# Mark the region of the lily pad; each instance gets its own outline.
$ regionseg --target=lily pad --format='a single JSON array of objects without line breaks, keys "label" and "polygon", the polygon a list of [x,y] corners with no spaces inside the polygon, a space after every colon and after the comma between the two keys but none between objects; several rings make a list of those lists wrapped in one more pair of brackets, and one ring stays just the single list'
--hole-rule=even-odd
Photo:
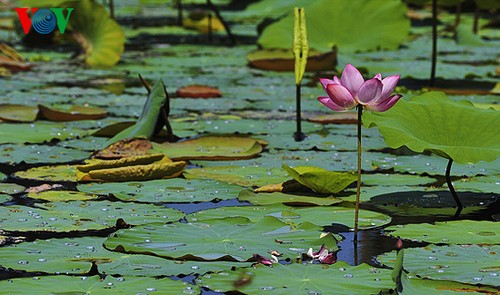
[{"label": "lily pad", "polygon": [[6,179],[7,177],[8,176],[0,172],[0,181],[2,181]]},{"label": "lily pad", "polygon": [[22,186],[17,184],[11,183],[0,183],[0,193],[9,194],[16,194],[24,192],[25,188],[25,187]]},{"label": "lily pad", "polygon": [[431,243],[462,244],[500,244],[500,240],[497,228],[498,228],[497,222],[489,221],[457,220],[459,221],[437,222],[434,224],[412,224],[387,227],[386,229],[391,236],[399,236],[403,239],[409,239],[417,241],[423,241]]},{"label": "lily pad", "polygon": [[356,175],[349,172],[335,172],[312,166],[299,166],[292,168],[284,164],[281,166],[291,177],[303,185],[310,188],[315,192],[327,194],[337,193],[343,190],[352,183],[356,181]]},{"label": "lily pad", "polygon": [[96,263],[99,271],[108,275],[116,274],[122,276],[158,276],[200,273],[204,273],[208,271],[220,271],[231,268],[235,263],[223,262],[214,262],[210,263],[168,260],[149,255],[134,254],[128,255],[106,250],[101,246],[107,238],[93,237],[84,237],[80,238],[71,238],[39,240],[8,246],[2,249],[3,254],[0,258],[0,264],[5,267],[20,270],[36,272],[41,271],[51,273],[70,273],[75,274],[89,272],[92,262]]},{"label": "lily pad", "polygon": [[11,196],[8,195],[0,194],[0,204],[11,200]]},{"label": "lily pad", "polygon": [[[254,206],[224,207],[200,211],[186,215],[186,219],[190,222],[199,222],[207,220],[228,217],[236,217],[236,216],[249,218],[251,221],[255,222],[264,216],[272,216],[291,224],[296,224],[304,222],[309,222],[321,226],[331,225],[333,223],[346,225],[353,228],[354,214],[354,209],[336,206],[304,208],[299,208],[286,206],[275,205],[271,206]],[[390,217],[381,213],[365,210],[359,210],[359,228],[366,229],[383,226],[391,221]]]},{"label": "lily pad", "polygon": [[63,181],[72,182],[76,182],[76,167],[79,165],[59,165],[55,166],[44,166],[31,168],[27,170],[14,173],[14,177],[25,179],[48,181],[58,182]]},{"label": "lily pad", "polygon": [[6,121],[17,122],[32,122],[36,120],[38,113],[38,108],[36,107],[23,105],[3,104],[0,107],[0,120]]},{"label": "lily pad", "polygon": [[92,200],[98,197],[97,196],[89,194],[79,192],[75,191],[57,190],[49,190],[36,193],[27,193],[27,197],[34,199],[38,199],[43,200],[54,202],[77,201],[83,201]]},{"label": "lily pad", "polygon": [[16,124],[4,123],[0,124],[0,144],[9,143],[40,143],[52,140],[53,139],[59,139],[61,140],[86,136],[87,132],[76,128],[68,128],[62,124],[58,123],[44,122],[40,122],[30,123],[32,124]]},{"label": "lily pad", "polygon": [[189,98],[211,98],[222,97],[222,94],[218,88],[214,87],[207,86],[201,85],[189,85],[180,88],[176,90],[176,96],[178,97]]},{"label": "lily pad", "polygon": [[256,167],[248,166],[217,166],[213,167],[199,168],[188,169],[184,172],[184,176],[188,179],[211,179],[236,184],[243,186],[262,186],[270,184],[279,183],[287,180],[287,176],[281,169],[273,168]]},{"label": "lily pad", "polygon": [[106,110],[98,107],[84,106],[72,105],[68,107],[64,108],[60,105],[58,108],[54,107],[49,107],[42,105],[37,105],[40,111],[40,115],[44,118],[51,121],[68,121],[91,120],[95,120],[105,118],[107,114]]},{"label": "lily pad", "polygon": [[403,174],[366,174],[362,176],[362,184],[370,186],[389,186],[402,185],[406,186],[425,185],[433,183],[438,181],[434,178],[423,176],[419,176]]},{"label": "lily pad", "polygon": [[89,202],[75,201],[73,202],[55,202],[38,204],[38,208],[27,207],[18,205],[4,207],[0,207],[0,224],[2,229],[10,231],[40,231],[61,232],[105,229],[115,226],[117,220],[121,218],[129,224],[136,225],[151,222],[163,222],[176,221],[184,215],[179,211],[169,208],[153,205],[103,201],[95,202]]},{"label": "lily pad", "polygon": [[145,181],[137,182],[80,184],[77,188],[79,191],[92,194],[104,195],[111,194],[117,198],[124,201],[132,201],[162,203],[169,202],[194,202],[211,201],[217,199],[225,200],[226,199],[234,199],[243,188],[240,186],[212,180],[201,180],[193,179],[189,180],[178,178],[172,178],[174,179]]},{"label": "lily pad", "polygon": [[498,193],[500,190],[500,175],[492,175],[490,176],[481,176],[469,178],[465,178],[453,182],[455,188],[461,191],[468,190],[473,190],[471,191]]},{"label": "lily pad", "polygon": [[[128,253],[154,254],[160,257],[191,260],[215,260],[246,261],[252,259],[253,253],[264,253],[273,250],[283,253],[284,257],[293,257],[306,252],[309,247],[318,247],[325,243],[328,249],[337,249],[335,238],[331,234],[320,238],[322,228],[307,222],[293,227],[271,216],[266,216],[254,224],[245,218],[233,217],[212,220],[196,223],[150,224],[133,228],[129,230],[119,230],[104,243],[105,248],[116,251]],[[255,243],[258,239],[259,243]]]},{"label": "lily pad", "polygon": [[[493,110],[476,108],[468,101],[454,102],[441,92],[430,92],[419,96],[413,97],[408,101],[400,101],[389,111],[381,113],[374,113],[366,112],[363,117],[364,125],[370,127],[377,126],[390,147],[397,148],[404,145],[416,152],[430,151],[440,156],[453,160],[458,163],[475,163],[479,161],[494,161],[500,154],[500,137],[496,130],[500,130],[500,112]],[[477,130],[484,130],[484,132],[477,132]]]},{"label": "lily pad", "polygon": [[0,288],[7,290],[13,295],[30,294],[35,290],[44,294],[81,294],[110,295],[120,293],[147,294],[156,291],[160,294],[184,294],[182,293],[193,294],[199,292],[198,287],[181,281],[175,281],[169,278],[158,279],[154,278],[129,276],[121,277],[106,276],[103,280],[99,276],[81,277],[59,276],[42,276],[35,279],[31,278],[18,278],[10,280],[4,280],[0,281]]},{"label": "lily pad", "polygon": [[239,201],[246,201],[250,202],[255,205],[286,204],[284,205],[309,206],[313,205],[326,206],[340,203],[344,200],[338,198],[328,197],[318,197],[302,195],[289,194],[285,194],[280,192],[268,193],[255,193],[250,190],[242,190],[238,197]]},{"label": "lily pad", "polygon": [[[1,158],[0,163],[8,164],[12,165],[22,163],[34,164],[41,163],[61,163],[81,161],[89,157],[89,153],[75,149],[65,148],[57,146],[37,145],[11,144],[6,144],[4,145],[0,145],[0,156]],[[5,160],[9,162],[2,162]]]},{"label": "lily pad", "polygon": [[[265,70],[286,71],[294,71],[294,65],[295,61],[293,53],[289,50],[279,49],[261,49],[250,52],[247,56],[247,59],[251,67]],[[306,71],[313,71],[330,70],[336,67],[337,63],[337,50],[332,50],[325,53],[314,51],[309,51],[307,59]]]},{"label": "lily pad", "polygon": [[263,145],[258,141],[252,138],[229,136],[206,136],[173,143],[152,144],[155,152],[163,153],[174,160],[228,160],[247,159],[255,157],[263,150]]},{"label": "lily pad", "polygon": [[[365,264],[353,266],[341,261],[329,266],[314,264],[302,264],[276,265],[271,268],[263,266],[259,266],[253,269],[238,269],[231,271],[209,274],[200,278],[202,285],[214,290],[218,290],[226,292],[242,292],[246,294],[265,294],[268,290],[270,294],[291,294],[291,289],[296,294],[351,294],[355,293],[372,294],[378,294],[382,291],[388,291],[393,288],[393,283],[390,277],[390,270],[375,268]],[[251,281],[247,284],[237,284],[244,277]]]},{"label": "lily pad", "polygon": [[[498,263],[498,256],[500,252],[500,246],[457,245],[443,246],[430,245],[422,248],[413,248],[405,249],[404,268],[411,273],[417,275],[422,278],[426,278],[436,280],[445,280],[454,281],[471,284],[476,284],[498,286],[500,267]],[[394,265],[395,253],[391,253],[377,257],[379,261],[389,266]]]},{"label": "lily pad", "polygon": [[[318,0],[304,6],[307,21],[308,31],[309,47],[318,51],[327,52],[336,46],[342,51],[350,52],[375,50],[380,48],[385,49],[395,49],[407,39],[410,26],[409,20],[406,16],[407,8],[402,2],[396,1],[372,0],[366,1]],[[289,49],[293,39],[293,13],[285,17],[265,28],[257,43],[264,48],[272,48]],[[390,20],[385,16],[391,15]]]}]

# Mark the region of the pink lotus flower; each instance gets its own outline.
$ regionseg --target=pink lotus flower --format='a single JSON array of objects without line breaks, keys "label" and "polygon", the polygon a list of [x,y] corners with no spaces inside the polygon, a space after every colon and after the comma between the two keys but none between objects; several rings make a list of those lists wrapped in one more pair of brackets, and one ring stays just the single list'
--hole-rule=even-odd
[{"label": "pink lotus flower", "polygon": [[323,244],[320,249],[319,251],[315,252],[314,253],[312,248],[309,248],[308,252],[305,254],[314,260],[312,261],[317,261],[322,264],[333,264],[337,261],[337,257],[335,252],[329,252],[326,248],[325,244]]},{"label": "pink lotus flower", "polygon": [[355,108],[359,104],[363,105],[367,110],[378,112],[384,112],[393,106],[403,95],[397,94],[391,95],[400,78],[400,75],[392,75],[383,79],[380,73],[373,78],[365,81],[360,72],[352,64],[347,64],[339,80],[336,75],[333,80],[320,78],[320,81],[328,96],[324,96],[318,97],[318,100],[327,107],[335,111],[344,111]]}]

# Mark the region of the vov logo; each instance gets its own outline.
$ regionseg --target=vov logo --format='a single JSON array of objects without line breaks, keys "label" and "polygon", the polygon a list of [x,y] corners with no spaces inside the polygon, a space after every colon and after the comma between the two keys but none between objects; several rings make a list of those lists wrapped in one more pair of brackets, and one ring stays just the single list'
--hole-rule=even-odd
[{"label": "vov logo", "polygon": [[[40,9],[36,8],[31,8],[32,15],[31,20],[28,14],[29,8],[15,8],[23,28],[25,34],[28,34],[32,28],[40,34],[44,35],[49,34],[53,32],[57,26],[62,35],[65,31],[72,12],[75,8],[44,8]],[[64,16],[63,11],[64,9],[68,10],[66,16]]]}]

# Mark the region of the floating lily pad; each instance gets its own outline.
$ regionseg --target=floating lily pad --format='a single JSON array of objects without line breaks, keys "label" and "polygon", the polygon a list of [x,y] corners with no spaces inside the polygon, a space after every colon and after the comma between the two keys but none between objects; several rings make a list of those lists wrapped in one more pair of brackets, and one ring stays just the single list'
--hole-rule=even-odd
[{"label": "floating lily pad", "polygon": [[337,193],[343,190],[352,183],[356,181],[356,175],[349,172],[339,172],[329,171],[318,167],[310,166],[299,166],[292,168],[284,164],[281,166],[292,178],[301,184],[312,189],[315,192],[327,194]]},{"label": "floating lily pad", "polygon": [[70,273],[75,274],[89,272],[92,262],[97,263],[98,271],[109,275],[116,274],[122,276],[160,276],[198,273],[202,274],[209,271],[219,271],[231,268],[236,263],[222,262],[214,262],[208,263],[184,261],[174,261],[147,255],[135,254],[129,255],[106,250],[101,246],[107,238],[93,237],[83,237],[81,238],[73,238],[38,240],[9,246],[2,249],[3,254],[0,258],[0,264],[5,267],[15,269],[29,271],[41,271],[51,273]]},{"label": "floating lily pad", "polygon": [[80,192],[75,191],[55,190],[49,190],[36,193],[29,193],[26,195],[30,198],[44,200],[54,202],[77,201],[84,201],[91,200],[97,198],[97,196]]},{"label": "floating lily pad", "polygon": [[280,169],[276,168],[270,168],[246,166],[215,166],[217,167],[196,168],[188,169],[184,172],[184,176],[188,179],[211,179],[236,184],[243,186],[260,186],[282,182],[288,179],[285,173]]},{"label": "floating lily pad", "polygon": [[[363,118],[364,125],[370,127],[377,126],[389,146],[393,148],[397,148],[404,145],[416,152],[430,151],[440,156],[453,160],[458,163],[475,163],[479,161],[494,161],[500,154],[500,135],[495,131],[500,130],[500,112],[493,110],[476,108],[469,101],[455,102],[441,92],[430,92],[422,95],[413,97],[408,101],[401,101],[388,111],[381,113],[374,113],[366,112]],[[484,132],[477,132],[477,130],[484,130]]]},{"label": "floating lily pad", "polygon": [[[314,264],[304,264],[275,265],[271,268],[263,266],[259,266],[253,269],[238,269],[231,271],[209,274],[200,278],[202,285],[214,290],[240,292],[247,294],[291,294],[291,289],[296,294],[352,294],[356,293],[371,294],[378,294],[382,291],[393,289],[394,285],[390,277],[391,270],[375,268],[365,264],[353,266],[341,261],[329,266]],[[240,286],[236,283],[243,278],[247,278],[251,281]]]},{"label": "floating lily pad", "polygon": [[267,216],[254,223],[250,222],[247,218],[231,217],[195,223],[150,224],[127,230],[119,230],[104,243],[104,247],[111,250],[128,253],[154,254],[161,257],[192,260],[216,260],[247,261],[252,258],[253,253],[264,253],[273,250],[284,253],[284,257],[294,257],[301,253],[305,253],[311,247],[318,247],[325,243],[328,249],[337,249],[335,238],[331,234],[320,238],[322,228],[307,222],[293,227],[271,216]]},{"label": "floating lily pad", "polygon": [[[280,49],[261,49],[250,52],[247,56],[248,61],[250,66],[259,69],[281,71],[294,71],[294,67],[295,59],[293,54],[290,50]],[[337,64],[337,50],[332,50],[324,53],[315,51],[309,51],[307,59],[306,71],[311,71],[332,70]]]},{"label": "floating lily pad", "polygon": [[[89,157],[89,153],[80,150],[65,148],[57,146],[37,145],[9,144],[4,145],[0,145],[0,155],[1,159],[0,162],[8,164],[18,164],[23,162],[28,164],[45,163],[60,163],[81,161]],[[5,160],[9,162],[2,162]]]},{"label": "floating lily pad", "polygon": [[370,186],[389,186],[402,185],[407,186],[424,185],[436,182],[437,180],[434,178],[423,176],[419,176],[403,174],[366,174],[362,176],[362,184]]},{"label": "floating lily pad", "polygon": [[71,106],[48,107],[43,105],[39,105],[40,115],[44,118],[51,121],[68,121],[91,120],[95,120],[105,118],[107,114],[106,110],[98,107],[84,106],[71,105]]},{"label": "floating lily pad", "polygon": [[62,146],[63,147],[76,149],[90,152],[91,151],[100,150],[106,147],[107,146],[105,146],[108,140],[107,138],[90,136],[86,136],[86,137],[78,139],[69,140],[58,143],[58,146]]},{"label": "floating lily pad", "polygon": [[302,195],[288,194],[283,193],[279,192],[269,193],[255,193],[250,190],[244,190],[239,194],[238,199],[241,201],[248,201],[255,205],[285,204],[286,205],[310,206],[312,205],[327,206],[340,203],[342,202],[342,199],[330,197],[318,197]]},{"label": "floating lily pad", "polygon": [[36,107],[23,105],[3,104],[0,107],[0,120],[16,122],[32,122],[36,120],[38,113],[38,108]]},{"label": "floating lily pad", "polygon": [[7,177],[8,176],[0,172],[0,181],[2,181],[6,179]]},{"label": "floating lily pad", "polygon": [[166,154],[169,157],[175,160],[226,160],[247,159],[255,157],[262,151],[263,145],[255,139],[243,137],[227,136],[205,136],[174,143],[153,144],[154,151]]},{"label": "floating lily pad", "polygon": [[[448,280],[471,284],[491,285],[498,286],[500,278],[500,266],[497,262],[500,254],[500,246],[455,245],[443,246],[430,245],[422,248],[413,248],[405,249],[404,266],[406,270],[423,278],[427,278],[437,280]],[[377,257],[379,261],[389,266],[394,265],[395,253],[391,253]]]},{"label": "floating lily pad", "polygon": [[481,192],[487,192],[496,193],[500,192],[500,175],[493,175],[491,176],[482,176],[469,178],[465,178],[460,180],[457,180],[453,182],[455,188],[460,191],[469,190]]},{"label": "floating lily pad", "polygon": [[0,194],[0,203],[3,203],[11,200],[11,196],[2,194]]},{"label": "floating lily pad", "polygon": [[399,236],[403,239],[409,239],[417,241],[423,241],[431,243],[462,244],[500,244],[500,240],[498,232],[498,223],[491,221],[484,221],[460,220],[459,221],[437,222],[434,224],[412,224],[387,227],[386,229],[391,236]]},{"label": "floating lily pad", "polygon": [[33,290],[45,294],[83,294],[108,295],[120,293],[146,294],[157,291],[160,294],[194,294],[199,292],[199,287],[180,281],[175,281],[169,278],[158,279],[154,278],[129,276],[121,277],[106,276],[103,280],[98,276],[85,277],[85,276],[78,277],[64,276],[42,276],[35,279],[31,278],[18,278],[10,280],[4,280],[0,281],[0,289],[8,290],[11,295],[32,294]]},{"label": "floating lily pad", "polygon": [[63,232],[81,230],[95,230],[107,228],[115,226],[117,220],[121,218],[129,224],[136,225],[151,222],[163,222],[176,221],[184,215],[179,211],[173,209],[152,205],[103,201],[95,202],[89,202],[75,201],[73,202],[55,202],[38,204],[39,208],[35,208],[16,205],[4,207],[0,207],[0,224],[2,229],[12,231],[40,231]]},{"label": "floating lily pad", "polygon": [[177,89],[176,94],[177,97],[190,98],[213,98],[220,97],[223,95],[222,94],[218,88],[214,87],[207,86],[201,85],[188,85]]},{"label": "floating lily pad", "polygon": [[25,187],[22,186],[14,183],[0,183],[0,193],[9,194],[16,194],[24,192],[25,188]]},{"label": "floating lily pad", "polygon": [[[352,52],[373,50],[381,48],[386,49],[395,49],[407,39],[410,26],[409,20],[406,16],[407,7],[403,3],[396,1],[373,0],[363,1],[322,0],[309,3],[304,6],[307,22],[309,47],[323,52],[330,51],[335,45],[342,51]],[[293,39],[293,13],[285,17],[265,28],[257,43],[264,48],[274,48],[289,49]],[[387,19],[386,15],[391,15],[391,19]]]},{"label": "floating lily pad", "polygon": [[86,136],[87,131],[74,128],[68,128],[59,123],[43,122],[39,121],[31,124],[14,124],[4,123],[0,124],[0,143],[39,143],[52,140],[53,139],[68,139]]},{"label": "floating lily pad", "polygon": [[[331,225],[333,223],[346,225],[353,228],[354,216],[354,209],[336,206],[321,207],[303,208],[290,207],[286,206],[275,205],[273,206],[254,206],[224,207],[200,211],[187,215],[186,219],[191,222],[200,222],[205,220],[214,219],[232,216],[239,216],[248,218],[254,222],[265,216],[273,216],[287,223],[296,224],[304,222],[309,222],[321,226]],[[365,210],[359,210],[359,228],[366,229],[381,226],[387,224],[391,221],[390,217],[381,213]]]},{"label": "floating lily pad", "polygon": [[410,276],[403,274],[402,278],[403,290],[398,294],[409,295],[417,294],[440,295],[455,295],[486,294],[494,294],[498,292],[498,288],[494,287],[467,284],[450,281],[435,280],[421,279],[414,276]]},{"label": "floating lily pad", "polygon": [[14,174],[14,176],[19,178],[46,181],[51,181],[56,182],[63,181],[76,182],[76,167],[79,165],[58,165],[56,166],[44,166],[32,168],[24,171],[19,171]]},{"label": "floating lily pad", "polygon": [[215,199],[234,199],[243,188],[240,186],[212,180],[203,180],[193,179],[189,180],[178,178],[173,179],[118,183],[102,183],[82,184],[78,185],[77,189],[82,192],[93,194],[104,195],[112,194],[117,198],[124,201],[156,202],[194,202],[211,201]]}]

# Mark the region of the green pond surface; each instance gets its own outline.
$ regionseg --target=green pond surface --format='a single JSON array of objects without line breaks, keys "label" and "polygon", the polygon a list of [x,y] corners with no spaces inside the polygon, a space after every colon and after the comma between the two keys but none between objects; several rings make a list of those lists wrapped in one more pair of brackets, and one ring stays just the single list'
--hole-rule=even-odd
[{"label": "green pond surface", "polygon": [[[272,294],[393,294],[395,286],[389,269],[394,267],[396,243],[400,236],[406,249],[404,264],[412,289],[430,294],[496,294],[500,285],[500,234],[497,224],[500,212],[500,160],[452,165],[452,181],[465,207],[455,219],[455,205],[444,178],[447,160],[432,153],[415,153],[406,148],[390,149],[377,128],[363,128],[362,177],[359,244],[353,245],[355,182],[339,192],[318,194],[308,190],[255,193],[253,189],[292,180],[282,166],[314,166],[337,172],[355,172],[357,168],[356,124],[325,124],[306,119],[302,123],[303,141],[295,142],[295,73],[250,68],[246,56],[257,47],[257,26],[266,16],[279,17],[293,5],[273,0],[252,1],[250,6],[227,0],[212,1],[227,21],[238,43],[233,47],[224,30],[209,34],[177,26],[178,8],[170,1],[146,0],[114,1],[116,19],[123,29],[127,41],[120,62],[111,68],[92,68],[71,60],[79,49],[71,44],[27,48],[14,32],[0,29],[0,40],[8,42],[34,65],[31,70],[0,78],[0,104],[68,108],[72,105],[99,107],[108,112],[107,118],[59,122],[39,118],[31,122],[0,122],[0,294],[85,294]],[[210,135],[247,137],[258,140],[241,142],[233,149],[219,146],[222,156],[198,146],[189,150],[194,156],[180,178],[77,184],[75,167],[106,146],[108,139],[93,134],[113,124],[137,121],[148,96],[138,77],[139,73],[152,85],[161,78],[170,96],[170,122],[175,134],[183,139]],[[395,91],[403,94],[405,101],[428,91],[431,53],[430,9],[420,8],[412,11],[426,20],[412,19],[410,33],[400,45],[387,45],[388,50],[378,51],[379,46],[359,40],[350,47],[339,45],[337,68],[306,72],[302,83],[302,110],[304,119],[332,113],[315,99],[325,94],[317,79],[333,77],[349,62],[361,68],[365,76],[401,74],[401,81]],[[498,50],[500,43],[498,29],[487,25],[490,14],[484,11],[478,36],[462,35],[456,41],[447,26],[454,22],[454,9],[441,10],[436,89],[445,90],[452,101],[468,100],[478,106],[498,109]],[[222,96],[211,98],[180,97],[175,90],[188,85],[216,86]],[[332,265],[307,262],[309,247],[316,252],[323,245],[339,259]],[[195,10],[207,10],[206,0],[183,1],[185,16]],[[269,258],[279,254],[273,268],[256,263],[255,253]],[[473,11],[465,7],[461,26],[472,27]],[[0,3],[0,20],[14,16],[11,9],[3,9]],[[37,193],[29,190],[44,185],[52,190]],[[325,28],[309,28],[313,39]],[[221,159],[229,153],[246,157]],[[388,12],[400,8],[384,4]],[[351,50],[354,45],[371,50]],[[182,145],[174,154],[183,155]],[[202,157],[210,152],[212,158]]]}]

